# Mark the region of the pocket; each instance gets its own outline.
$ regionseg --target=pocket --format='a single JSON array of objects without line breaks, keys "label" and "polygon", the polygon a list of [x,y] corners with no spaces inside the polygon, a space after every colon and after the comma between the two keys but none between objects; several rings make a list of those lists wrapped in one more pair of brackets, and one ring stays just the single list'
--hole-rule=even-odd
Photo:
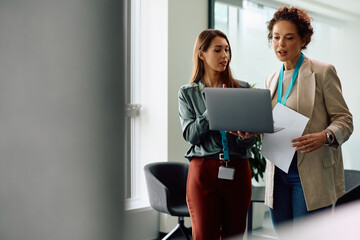
[{"label": "pocket", "polygon": [[323,167],[326,168],[332,167],[335,163],[335,161],[331,153],[329,154],[328,154],[324,157],[322,159]]}]

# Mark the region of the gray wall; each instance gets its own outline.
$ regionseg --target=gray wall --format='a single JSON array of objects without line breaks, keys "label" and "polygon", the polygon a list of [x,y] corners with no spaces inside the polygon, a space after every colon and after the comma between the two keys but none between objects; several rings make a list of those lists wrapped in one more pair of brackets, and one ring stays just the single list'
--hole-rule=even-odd
[{"label": "gray wall", "polygon": [[123,202],[121,171],[123,163],[121,156],[123,146],[121,109],[122,101],[120,73],[123,74],[123,54],[119,44],[124,42],[122,32],[124,28],[122,16],[123,1],[51,0],[0,1],[0,175],[0,239],[13,240],[88,239],[121,239]]}]

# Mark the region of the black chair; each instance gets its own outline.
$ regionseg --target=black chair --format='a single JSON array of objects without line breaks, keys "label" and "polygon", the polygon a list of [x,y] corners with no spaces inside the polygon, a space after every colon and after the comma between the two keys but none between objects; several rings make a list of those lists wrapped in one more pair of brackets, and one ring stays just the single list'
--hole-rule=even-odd
[{"label": "black chair", "polygon": [[180,230],[187,240],[192,239],[191,232],[184,224],[184,217],[188,217],[190,216],[186,201],[186,186],[189,164],[178,162],[159,162],[146,165],[144,169],[150,204],[152,208],[160,212],[169,214],[169,215],[178,217],[178,225],[163,238],[163,240],[167,239],[172,236],[176,231]]},{"label": "black chair", "polygon": [[352,170],[346,169],[344,170],[345,178],[345,184],[346,192],[347,192],[351,189],[360,184],[360,171],[358,170]]},{"label": "black chair", "polygon": [[356,170],[346,170],[344,171],[345,175],[345,183],[346,193],[335,202],[333,206],[335,208],[354,201],[359,201],[360,199],[360,171]]},{"label": "black chair", "polygon": [[346,204],[356,201],[360,201],[360,185],[359,185],[351,189],[347,192],[335,202],[335,208],[343,205]]}]

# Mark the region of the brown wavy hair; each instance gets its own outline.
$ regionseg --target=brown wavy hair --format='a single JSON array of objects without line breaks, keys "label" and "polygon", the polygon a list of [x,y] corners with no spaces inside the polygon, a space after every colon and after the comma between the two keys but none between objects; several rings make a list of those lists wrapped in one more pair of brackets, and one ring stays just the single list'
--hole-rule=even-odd
[{"label": "brown wavy hair", "polygon": [[307,46],[310,42],[313,34],[313,29],[311,25],[311,22],[312,18],[308,16],[307,12],[304,10],[294,7],[283,7],[278,9],[278,11],[274,13],[273,17],[268,23],[267,21],[268,37],[269,44],[271,41],[273,36],[272,35],[272,31],[275,24],[279,21],[287,21],[291,22],[296,26],[298,33],[303,40],[305,41],[305,45],[301,48],[305,50]]},{"label": "brown wavy hair", "polygon": [[233,78],[229,64],[231,60],[232,54],[230,44],[226,35],[222,31],[212,29],[208,29],[201,32],[198,36],[196,40],[194,45],[193,58],[193,69],[191,78],[190,83],[199,82],[203,77],[205,73],[204,63],[199,57],[199,50],[206,52],[210,46],[213,39],[218,36],[224,38],[227,42],[229,46],[229,57],[227,65],[225,70],[220,73],[220,77],[223,84],[226,84],[226,86],[232,88],[236,87],[240,87],[236,80]]}]

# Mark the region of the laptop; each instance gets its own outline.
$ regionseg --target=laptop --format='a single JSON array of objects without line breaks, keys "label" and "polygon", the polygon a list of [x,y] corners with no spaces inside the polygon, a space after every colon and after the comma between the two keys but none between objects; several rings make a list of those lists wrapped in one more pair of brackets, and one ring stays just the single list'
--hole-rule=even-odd
[{"label": "laptop", "polygon": [[236,131],[240,130],[244,132],[274,133],[274,132],[282,129],[281,127],[274,129],[271,100],[270,94],[270,90],[266,89],[240,88],[204,88],[205,100],[209,120],[210,130],[219,130]]}]

